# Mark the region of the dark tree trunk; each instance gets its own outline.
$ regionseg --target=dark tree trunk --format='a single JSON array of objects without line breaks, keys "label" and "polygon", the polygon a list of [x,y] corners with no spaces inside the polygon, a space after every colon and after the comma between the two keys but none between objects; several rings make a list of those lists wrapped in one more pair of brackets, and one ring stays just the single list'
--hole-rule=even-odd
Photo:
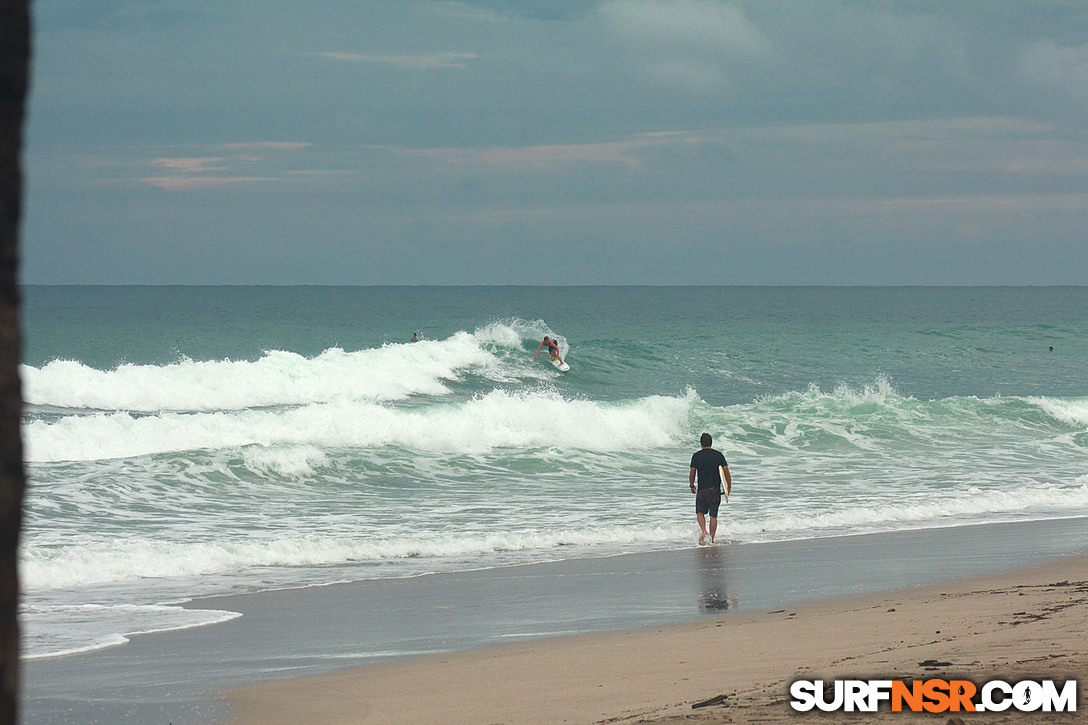
[{"label": "dark tree trunk", "polygon": [[0,725],[15,725],[18,713],[20,637],[17,616],[19,596],[17,556],[25,483],[20,425],[22,403],[18,367],[21,351],[18,309],[19,299],[17,284],[18,236],[22,205],[21,149],[30,56],[29,27],[29,0],[0,0]]}]

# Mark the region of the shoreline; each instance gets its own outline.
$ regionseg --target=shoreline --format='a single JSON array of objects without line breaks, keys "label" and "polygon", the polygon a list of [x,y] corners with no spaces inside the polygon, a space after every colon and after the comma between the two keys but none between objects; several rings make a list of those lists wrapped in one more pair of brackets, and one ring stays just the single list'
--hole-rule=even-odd
[{"label": "shoreline", "polygon": [[[309,677],[261,683],[224,692],[234,711],[221,722],[244,725],[306,722],[312,725],[339,723],[647,723],[828,721],[827,713],[797,713],[789,707],[788,685],[795,679],[968,679],[978,683],[993,679],[1075,680],[1088,675],[1088,654],[1081,645],[1088,640],[1088,554],[1024,568],[907,589],[813,602],[771,611],[741,613],[689,623],[614,632],[574,635],[422,657]],[[878,713],[835,713],[835,722],[944,722],[957,714],[891,713],[886,707]],[[988,723],[1053,723],[1056,714],[1009,712],[985,715]],[[1077,712],[1057,715],[1062,722],[1088,722],[1085,692],[1078,692]]]},{"label": "shoreline", "polygon": [[81,655],[25,662],[23,707],[27,724],[67,721],[86,723],[171,722],[175,725],[207,725],[230,716],[219,691],[267,682],[272,688],[293,678],[325,674],[363,665],[412,668],[432,657],[467,656],[493,646],[529,646],[602,632],[631,632],[675,625],[733,622],[807,601],[816,603],[999,572],[1088,552],[1088,517],[1051,520],[929,529],[761,544],[721,545],[394,579],[372,580],[193,600],[186,608],[238,611],[244,616],[213,626],[135,636],[126,645]]}]

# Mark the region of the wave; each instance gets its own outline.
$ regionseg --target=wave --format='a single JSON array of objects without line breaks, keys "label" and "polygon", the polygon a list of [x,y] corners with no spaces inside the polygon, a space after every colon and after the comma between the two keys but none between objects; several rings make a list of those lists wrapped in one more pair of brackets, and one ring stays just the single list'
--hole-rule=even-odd
[{"label": "wave", "polygon": [[[63,409],[147,412],[172,411],[214,411],[302,405],[340,400],[401,401],[417,395],[442,396],[451,393],[449,384],[460,380],[467,374],[479,375],[498,383],[545,377],[542,367],[529,364],[526,344],[551,332],[543,321],[529,322],[515,319],[490,323],[471,333],[460,331],[443,340],[423,340],[417,343],[388,343],[379,348],[351,351],[333,347],[312,358],[281,350],[266,351],[260,359],[197,361],[185,358],[167,365],[120,365],[111,370],[98,370],[75,360],[54,360],[40,367],[21,365],[25,401],[32,405]],[[560,337],[564,351],[569,345]]]},{"label": "wave", "polygon": [[[598,553],[613,546],[672,546],[692,538],[692,521],[663,520],[661,524],[638,524],[528,530],[464,531],[439,535],[392,534],[388,536],[283,534],[274,538],[247,537],[233,541],[220,536],[208,541],[175,541],[136,537],[103,541],[84,541],[75,546],[25,545],[21,554],[22,577],[28,592],[83,588],[149,578],[205,577],[263,568],[262,581],[272,576],[268,568],[296,568],[370,564],[395,561],[477,560],[490,555],[524,552],[538,559],[542,553],[563,551],[563,557],[578,556],[577,547]],[[1014,491],[985,490],[975,487],[941,494],[928,493],[922,502],[902,497],[835,509],[833,503],[802,500],[786,507],[753,506],[738,495],[730,504],[730,513],[720,521],[721,537],[748,543],[809,538],[955,524],[1063,517],[1088,508],[1088,476],[1066,486],[1046,484],[1026,486]]]},{"label": "wave", "polygon": [[709,430],[736,455],[759,457],[800,452],[844,453],[860,450],[878,453],[911,449],[921,455],[947,449],[950,440],[998,445],[1003,441],[1055,439],[1074,434],[1088,423],[1088,399],[963,397],[926,401],[900,395],[886,380],[859,389],[843,386],[827,393],[814,386],[802,391],[760,398],[749,404],[714,407],[690,389],[680,396],[653,396],[623,401],[594,401],[552,390],[541,383],[534,389],[499,387],[466,400],[435,400],[423,405],[400,407],[384,402],[343,398],[291,408],[221,410],[214,412],[97,412],[27,420],[23,425],[28,463],[104,460],[198,450],[269,449],[248,453],[256,471],[304,472],[320,465],[324,450],[392,447],[444,454],[485,454],[506,449],[548,448],[595,451],[648,450],[689,445],[702,430]]},{"label": "wave", "polygon": [[[241,617],[241,613],[222,610],[190,609],[168,605],[142,605],[122,604],[116,605],[82,604],[78,605],[25,605],[20,608],[20,615],[27,630],[23,655],[26,659],[40,659],[78,654],[127,644],[131,636],[180,630],[217,624]],[[88,634],[88,622],[94,622],[94,634]]]},{"label": "wave", "polygon": [[603,403],[567,398],[551,391],[511,392],[499,389],[463,402],[401,409],[369,402],[341,400],[284,410],[248,410],[232,412],[135,415],[127,412],[66,416],[56,421],[32,420],[23,425],[27,461],[34,463],[121,458],[190,450],[237,448],[248,446],[317,446],[323,448],[367,448],[395,446],[440,453],[477,454],[505,448],[551,447],[611,451],[635,447],[651,448],[677,444],[686,430],[691,408],[698,402],[694,392],[682,398],[652,396],[635,401]]},{"label": "wave", "polygon": [[1054,418],[1074,426],[1088,426],[1088,398],[1079,398],[1061,399],[1032,397],[1026,399],[1029,403],[1038,407]]},{"label": "wave", "polygon": [[1040,484],[1009,491],[969,487],[961,491],[938,493],[927,491],[923,501],[901,500],[892,503],[848,506],[835,510],[826,505],[803,511],[769,514],[756,520],[726,521],[721,529],[729,535],[751,541],[763,541],[780,538],[794,539],[833,535],[845,532],[862,533],[905,528],[931,528],[946,522],[962,523],[1016,519],[1022,516],[1029,518],[1045,518],[1062,517],[1071,511],[1082,512],[1088,509],[1088,476],[1082,476],[1069,485]]},{"label": "wave", "polygon": [[945,418],[986,416],[1020,418],[1027,414],[1032,423],[1050,421],[1079,426],[1088,425],[1088,398],[1077,397],[1063,398],[1036,396],[981,397],[973,396],[955,396],[931,400],[924,400],[901,394],[886,376],[875,376],[874,382],[858,387],[841,384],[830,390],[825,390],[814,384],[801,391],[791,391],[778,395],[769,395],[758,397],[749,408],[769,412],[785,412],[817,418],[849,418],[862,419],[875,415],[891,415],[905,421]]},{"label": "wave", "polygon": [[761,397],[751,404],[715,409],[705,424],[716,425],[739,453],[756,456],[771,450],[778,453],[842,453],[860,450],[878,453],[913,451],[918,455],[929,455],[936,450],[948,450],[951,445],[1001,446],[1003,442],[1020,445],[1027,441],[1042,443],[1075,433],[1088,423],[1088,399],[1078,398],[1007,397],[981,398],[971,396],[924,400],[902,395],[883,377],[860,389],[844,385],[827,392],[814,385],[803,391]]},{"label": "wave", "polygon": [[568,547],[650,543],[673,541],[686,534],[690,527],[652,526],[643,529],[614,526],[548,531],[508,531],[432,537],[409,536],[376,540],[342,537],[290,536],[267,540],[212,541],[193,544],[133,538],[125,541],[83,543],[77,547],[27,547],[22,554],[22,575],[28,591],[86,587],[145,578],[209,576],[258,567],[319,567],[342,564],[372,563],[390,560],[467,558],[496,553],[564,549]]}]

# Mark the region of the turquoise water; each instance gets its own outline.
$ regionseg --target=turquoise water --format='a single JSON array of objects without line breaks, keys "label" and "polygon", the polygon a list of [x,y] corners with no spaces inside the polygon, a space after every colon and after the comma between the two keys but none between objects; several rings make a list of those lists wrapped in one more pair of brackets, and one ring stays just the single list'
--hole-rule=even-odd
[{"label": "turquoise water", "polygon": [[[33,287],[25,290],[25,438],[31,487],[22,555],[29,657],[121,644],[128,633],[206,624],[233,616],[170,606],[191,596],[690,546],[696,538],[686,467],[701,432],[710,431],[731,463],[736,491],[722,517],[718,539],[751,542],[1088,514],[1088,288],[465,288]],[[563,374],[531,356],[543,335],[557,336],[572,371]]]}]

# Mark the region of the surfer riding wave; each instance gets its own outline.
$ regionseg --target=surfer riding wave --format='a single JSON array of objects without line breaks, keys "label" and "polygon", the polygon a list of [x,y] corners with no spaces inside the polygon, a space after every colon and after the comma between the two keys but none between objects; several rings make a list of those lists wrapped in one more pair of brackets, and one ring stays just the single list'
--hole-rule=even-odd
[{"label": "surfer riding wave", "polygon": [[542,348],[547,344],[552,359],[557,360],[561,364],[565,364],[560,355],[557,341],[548,336],[544,336],[543,340],[539,345],[532,359],[536,360],[539,353]]}]

